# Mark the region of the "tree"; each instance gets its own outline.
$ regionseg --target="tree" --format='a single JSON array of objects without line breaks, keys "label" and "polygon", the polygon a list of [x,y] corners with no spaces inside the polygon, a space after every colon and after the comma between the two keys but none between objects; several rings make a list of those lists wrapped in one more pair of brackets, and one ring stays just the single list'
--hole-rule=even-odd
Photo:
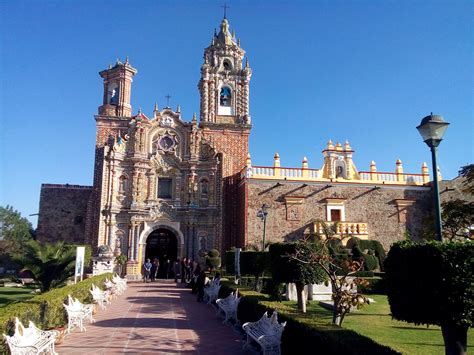
[{"label": "tree", "polygon": [[0,241],[2,245],[0,253],[8,254],[12,256],[20,254],[24,252],[24,247],[29,241],[33,239],[33,229],[31,223],[26,218],[22,217],[18,211],[14,210],[12,206],[7,205],[6,207],[0,206]]},{"label": "tree", "polygon": [[24,267],[21,271],[27,271],[31,272],[35,280],[41,283],[41,289],[43,292],[55,287],[62,285],[68,278],[74,275],[75,259],[75,249],[65,245],[62,241],[55,244],[41,244],[33,240],[25,243],[23,255],[17,255],[13,258]]},{"label": "tree", "polygon": [[311,243],[306,240],[301,243],[308,245],[313,244],[313,247],[309,247],[297,249],[294,253],[289,255],[289,258],[298,262],[298,263],[312,267],[317,267],[321,269],[329,279],[331,283],[333,292],[332,297],[334,303],[333,310],[333,324],[340,326],[352,307],[359,308],[368,303],[368,299],[356,291],[356,287],[360,285],[367,284],[365,280],[357,278],[351,278],[352,275],[363,269],[363,262],[354,260],[345,260],[338,266],[335,259],[328,251],[329,238],[320,243]]},{"label": "tree", "polygon": [[465,192],[472,194],[474,194],[474,164],[468,164],[470,165],[463,166],[459,171],[459,175],[465,178],[464,184],[465,188]]},{"label": "tree", "polygon": [[290,255],[306,255],[311,253],[317,247],[316,243],[307,243],[299,240],[299,242],[286,244],[280,243],[271,244],[269,250],[272,276],[275,283],[295,283],[297,292],[298,304],[298,308],[304,313],[306,313],[306,302],[304,298],[304,286],[315,283],[321,283],[326,280],[326,276],[319,266],[319,265],[302,262],[299,259],[290,257]]},{"label": "tree", "polygon": [[126,255],[122,254],[121,254],[116,257],[115,262],[117,263],[118,267],[118,273],[122,278],[124,271],[124,267],[126,264],[128,260],[128,258]]},{"label": "tree", "polygon": [[252,275],[255,277],[254,286],[254,290],[260,292],[261,288],[261,284],[260,281],[264,274],[269,268],[270,260],[269,253],[264,251],[244,251],[240,253],[240,260],[241,274]]},{"label": "tree", "polygon": [[392,315],[395,319],[417,324],[436,325],[441,326],[445,347],[446,354],[465,354],[467,349],[467,330],[474,325],[474,244],[470,242],[465,243],[430,241],[422,243],[417,243],[409,241],[403,241],[394,244],[388,254],[385,264],[388,298]]},{"label": "tree", "polygon": [[471,232],[471,227],[474,226],[474,203],[458,199],[447,201],[442,203],[442,211],[443,237],[450,240],[462,240],[469,239],[474,240],[474,236]]}]

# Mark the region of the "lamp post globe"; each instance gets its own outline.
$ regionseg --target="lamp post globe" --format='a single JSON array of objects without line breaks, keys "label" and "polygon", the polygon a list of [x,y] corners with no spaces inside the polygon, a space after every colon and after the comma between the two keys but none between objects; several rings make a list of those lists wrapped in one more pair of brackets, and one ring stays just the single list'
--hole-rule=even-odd
[{"label": "lamp post globe", "polygon": [[442,241],[442,230],[441,213],[440,200],[438,176],[437,163],[437,148],[442,140],[449,123],[445,121],[441,115],[434,115],[432,112],[431,114],[423,118],[419,126],[416,127],[425,143],[430,147],[432,157],[433,185],[435,205],[436,236],[436,240]]}]

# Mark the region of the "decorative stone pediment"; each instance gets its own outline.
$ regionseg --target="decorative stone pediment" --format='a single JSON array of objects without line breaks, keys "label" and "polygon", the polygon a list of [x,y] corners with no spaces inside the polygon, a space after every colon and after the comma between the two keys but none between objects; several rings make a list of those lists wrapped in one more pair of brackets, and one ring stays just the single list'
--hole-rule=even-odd
[{"label": "decorative stone pediment", "polygon": [[172,160],[170,155],[163,155],[159,153],[156,153],[151,159],[150,161],[152,166],[158,174],[163,175],[168,175],[176,173],[177,169],[176,163],[173,158]]},{"label": "decorative stone pediment", "polygon": [[153,221],[159,219],[171,219],[173,218],[175,214],[172,206],[167,203],[163,202],[162,202],[158,205],[154,205],[150,208],[148,218],[145,219],[148,221]]}]

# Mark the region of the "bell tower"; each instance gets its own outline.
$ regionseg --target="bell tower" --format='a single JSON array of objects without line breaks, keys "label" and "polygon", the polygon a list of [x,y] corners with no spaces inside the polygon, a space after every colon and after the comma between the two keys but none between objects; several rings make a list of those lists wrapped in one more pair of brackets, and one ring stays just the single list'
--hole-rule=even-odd
[{"label": "bell tower", "polygon": [[114,66],[110,65],[108,69],[102,71],[98,74],[104,79],[104,85],[103,104],[99,108],[99,115],[105,116],[122,117],[131,117],[132,108],[130,103],[132,78],[138,71],[130,65],[127,57],[125,64],[118,60]]},{"label": "bell tower", "polygon": [[230,31],[229,23],[224,13],[219,32],[214,31],[210,45],[204,51],[204,62],[201,68],[201,78],[198,85],[200,96],[200,127],[202,131],[202,138],[210,144],[220,156],[220,171],[222,178],[221,185],[219,189],[222,193],[222,208],[221,221],[219,227],[222,238],[221,251],[223,252],[233,246],[242,248],[245,244],[245,230],[242,226],[240,194],[238,186],[240,181],[240,173],[245,165],[248,154],[248,141],[251,128],[251,118],[249,110],[249,85],[252,73],[247,60],[244,61],[245,52],[240,46],[240,40],[236,39],[235,33]]},{"label": "bell tower", "polygon": [[243,63],[245,52],[240,46],[240,40],[237,40],[234,32],[230,33],[228,20],[224,17],[220,25],[220,30],[218,34],[215,32],[212,38],[210,46],[205,49],[204,54],[204,62],[201,68],[201,79],[198,86],[201,98],[201,111],[200,118],[202,123],[241,125],[250,125],[251,120],[249,112],[249,84],[252,73],[247,60]]}]

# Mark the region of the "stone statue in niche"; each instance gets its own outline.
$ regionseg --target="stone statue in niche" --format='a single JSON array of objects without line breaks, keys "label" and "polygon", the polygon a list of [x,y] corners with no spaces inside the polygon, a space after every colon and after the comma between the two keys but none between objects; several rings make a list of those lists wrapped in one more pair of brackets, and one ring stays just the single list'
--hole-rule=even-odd
[{"label": "stone statue in niche", "polygon": [[208,193],[208,186],[209,184],[207,179],[203,179],[202,181],[201,179],[201,195],[207,195]]},{"label": "stone statue in niche", "polygon": [[114,255],[120,255],[122,252],[122,237],[121,233],[116,236],[114,252]]},{"label": "stone statue in niche", "polygon": [[199,240],[199,245],[200,247],[198,252],[199,256],[203,257],[206,256],[207,252],[207,239],[205,236],[201,236]]}]

